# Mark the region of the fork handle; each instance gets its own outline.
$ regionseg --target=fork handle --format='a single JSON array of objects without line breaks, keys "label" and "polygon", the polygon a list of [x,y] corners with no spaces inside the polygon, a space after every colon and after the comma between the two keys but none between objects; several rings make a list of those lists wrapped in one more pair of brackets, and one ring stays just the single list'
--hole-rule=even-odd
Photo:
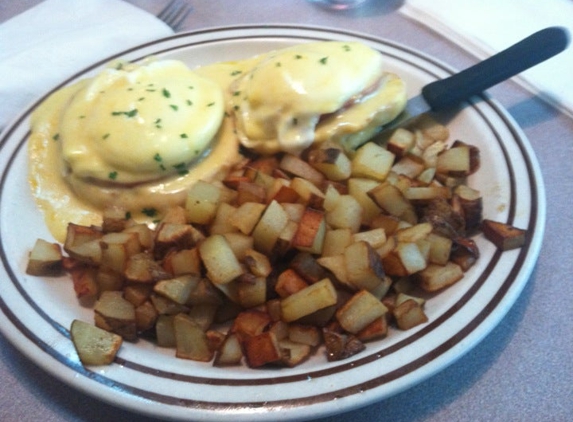
[{"label": "fork handle", "polygon": [[444,110],[455,106],[472,96],[476,95],[493,86],[519,73],[552,57],[566,49],[569,42],[569,32],[563,27],[549,27],[534,33],[521,41],[481,62],[447,78],[427,84],[422,90],[422,95],[433,111]]}]

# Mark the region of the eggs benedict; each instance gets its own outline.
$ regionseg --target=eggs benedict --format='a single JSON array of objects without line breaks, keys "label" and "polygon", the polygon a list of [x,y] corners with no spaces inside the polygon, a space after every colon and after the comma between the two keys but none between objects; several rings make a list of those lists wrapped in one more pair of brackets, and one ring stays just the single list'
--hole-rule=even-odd
[{"label": "eggs benedict", "polygon": [[354,42],[318,42],[298,45],[261,56],[251,69],[239,77],[230,87],[233,113],[238,136],[243,145],[260,153],[268,154],[284,151],[295,153],[300,152],[314,142],[336,141],[351,149],[369,139],[379,127],[395,118],[404,108],[407,100],[404,82],[394,74],[384,71],[384,60],[380,53],[363,44]]},{"label": "eggs benedict", "polygon": [[134,215],[152,216],[171,206],[184,203],[188,188],[198,180],[211,178],[219,171],[233,164],[239,157],[237,137],[233,135],[232,123],[225,116],[225,104],[223,92],[217,83],[198,75],[181,62],[173,60],[151,60],[142,64],[121,63],[110,66],[91,78],[85,79],[53,93],[32,115],[32,131],[29,144],[30,182],[34,196],[42,209],[53,234],[62,239],[67,223],[71,221],[82,224],[99,222],[102,209],[110,205],[123,207]]}]

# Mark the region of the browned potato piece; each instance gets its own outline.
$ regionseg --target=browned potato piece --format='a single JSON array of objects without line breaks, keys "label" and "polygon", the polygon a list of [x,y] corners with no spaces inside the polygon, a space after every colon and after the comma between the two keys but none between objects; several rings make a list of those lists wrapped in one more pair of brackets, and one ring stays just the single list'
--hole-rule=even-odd
[{"label": "browned potato piece", "polygon": [[324,180],[324,175],[319,171],[314,168],[308,163],[295,155],[289,154],[285,154],[279,164],[279,168],[294,176],[304,179],[319,187]]},{"label": "browned potato piece", "polygon": [[241,341],[247,364],[251,367],[254,368],[260,367],[264,365],[277,362],[281,360],[283,355],[279,344],[274,333],[267,331],[253,336],[247,337]]},{"label": "browned potato piece", "polygon": [[37,276],[60,275],[63,269],[62,262],[62,254],[60,245],[57,243],[52,243],[42,239],[37,239],[33,248],[30,253],[26,269],[26,274]]},{"label": "browned potato piece", "polygon": [[151,301],[148,300],[143,303],[135,308],[135,315],[136,327],[138,331],[145,331],[153,329],[157,320],[158,316],[157,311]]},{"label": "browned potato piece", "polygon": [[409,299],[396,306],[393,310],[393,314],[396,320],[397,325],[401,330],[406,330],[428,321],[427,317],[423,310],[422,305],[413,299]]},{"label": "browned potato piece", "polygon": [[500,249],[504,251],[521,247],[525,243],[527,231],[512,226],[508,224],[503,223],[490,220],[484,220],[482,224],[482,228],[484,235]]},{"label": "browned potato piece", "polygon": [[104,330],[86,322],[75,319],[71,325],[70,332],[72,341],[80,359],[83,365],[108,365],[112,363],[116,355],[122,344],[122,337],[116,334]]},{"label": "browned potato piece", "polygon": [[307,208],[304,213],[301,219],[296,232],[292,240],[292,246],[302,251],[305,251],[314,254],[320,254],[322,251],[325,233],[326,233],[326,222],[324,212],[310,208]]},{"label": "browned potato piece", "polygon": [[137,333],[135,318],[135,308],[133,304],[123,298],[122,292],[110,291],[102,293],[95,305],[94,309],[96,326],[119,335],[129,341],[135,341],[137,338],[136,331]]},{"label": "browned potato piece", "polygon": [[326,349],[326,353],[328,361],[335,361],[345,359],[364,350],[365,346],[358,338],[352,335],[342,334],[328,328],[323,328],[323,336]]},{"label": "browned potato piece", "polygon": [[275,285],[275,290],[278,295],[282,298],[287,297],[307,287],[308,287],[308,283],[295,271],[289,268],[284,271],[278,276],[277,281]]}]

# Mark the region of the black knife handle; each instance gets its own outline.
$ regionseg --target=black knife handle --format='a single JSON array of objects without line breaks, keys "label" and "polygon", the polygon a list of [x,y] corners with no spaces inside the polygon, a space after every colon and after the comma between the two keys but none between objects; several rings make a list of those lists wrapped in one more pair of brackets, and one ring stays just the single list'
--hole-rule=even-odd
[{"label": "black knife handle", "polygon": [[422,95],[433,111],[444,110],[455,106],[472,96],[478,94],[491,87],[525,70],[550,58],[566,49],[569,42],[569,33],[565,28],[557,27],[549,27],[535,33],[506,49],[475,65],[447,78],[430,83],[422,88]]}]

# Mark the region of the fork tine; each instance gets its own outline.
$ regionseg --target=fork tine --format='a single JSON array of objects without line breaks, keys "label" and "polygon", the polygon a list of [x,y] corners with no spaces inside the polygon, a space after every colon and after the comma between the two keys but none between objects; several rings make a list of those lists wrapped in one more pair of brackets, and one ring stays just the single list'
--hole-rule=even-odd
[{"label": "fork tine", "polygon": [[185,3],[180,0],[172,0],[158,14],[157,17],[173,29],[177,29],[183,22],[188,15],[191,11],[191,8]]}]

